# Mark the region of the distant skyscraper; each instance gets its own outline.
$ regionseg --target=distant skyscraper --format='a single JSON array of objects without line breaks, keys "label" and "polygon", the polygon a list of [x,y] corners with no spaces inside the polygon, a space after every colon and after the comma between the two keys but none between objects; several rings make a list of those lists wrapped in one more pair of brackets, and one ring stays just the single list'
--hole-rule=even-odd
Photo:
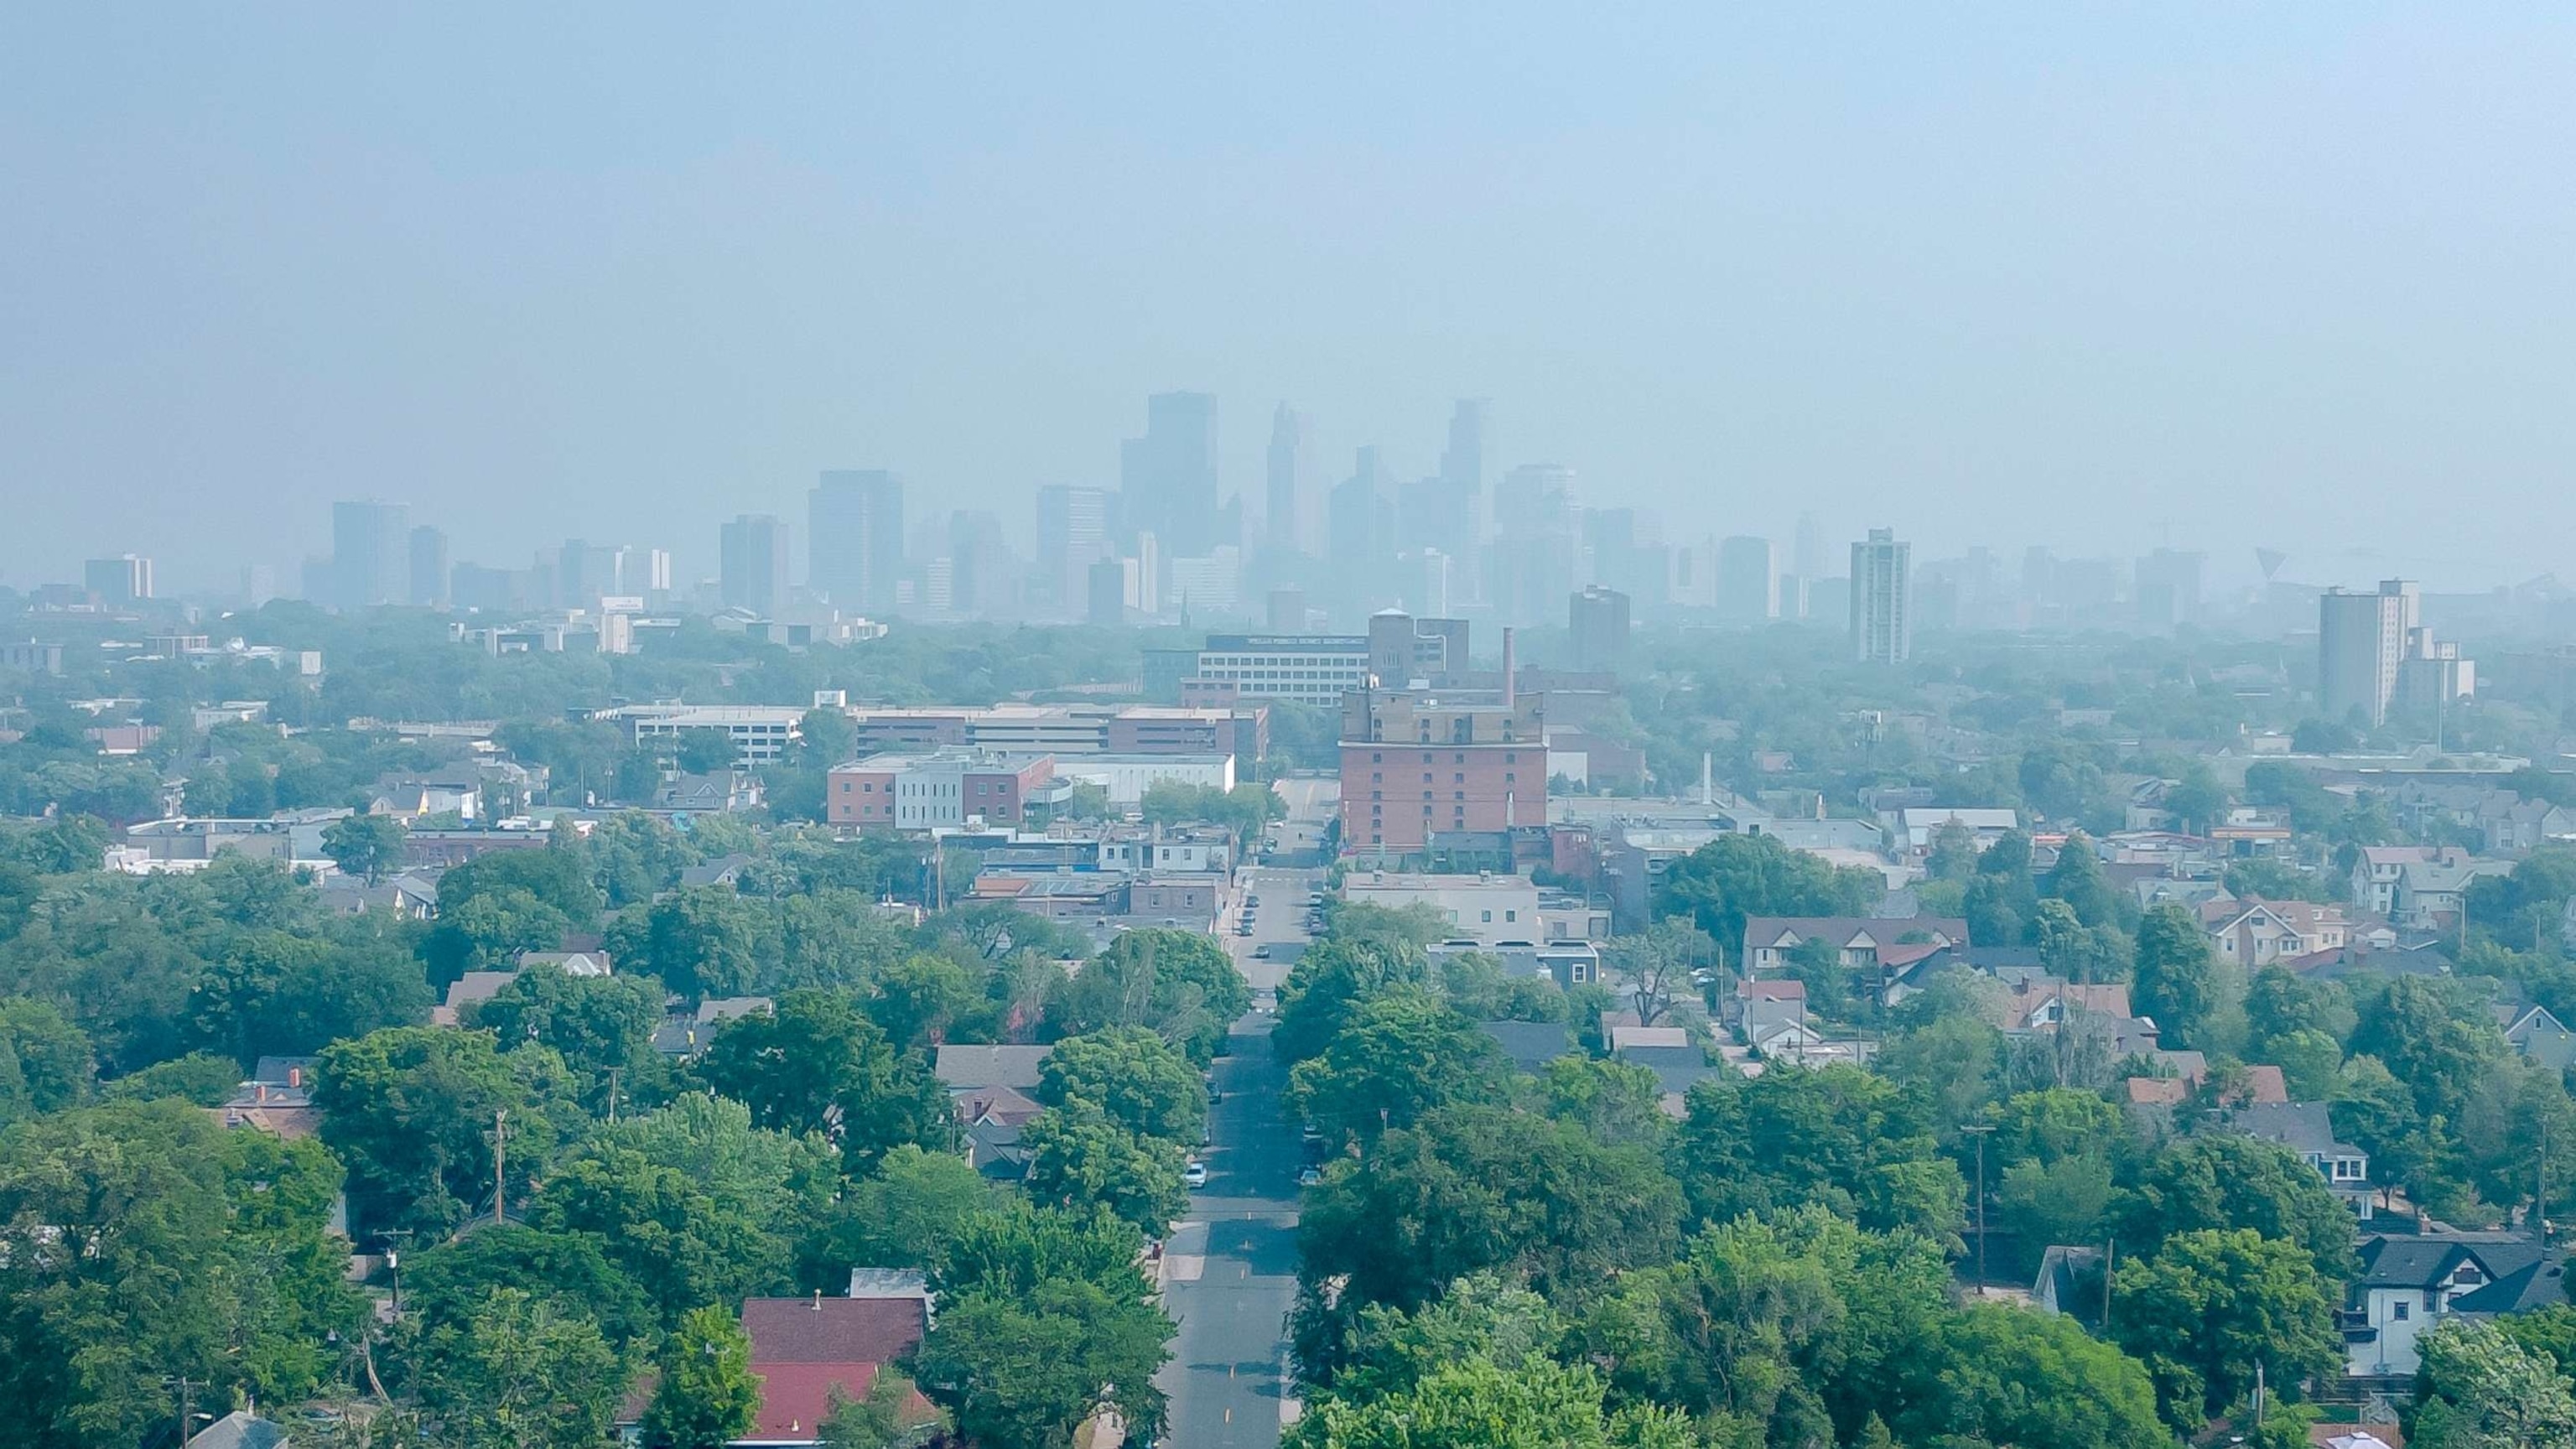
[{"label": "distant skyscraper", "polygon": [[1573,471],[1558,464],[1514,466],[1496,481],[1493,493],[1494,541],[1489,553],[1489,576],[1484,598],[1497,612],[1499,622],[1534,626],[1554,618],[1565,599],[1584,581],[1579,567],[1583,541]]},{"label": "distant skyscraper", "polygon": [[952,562],[951,609],[960,614],[989,618],[1005,617],[1016,613],[1017,603],[1012,586],[1018,573],[1005,540],[1001,519],[987,511],[959,510],[951,515],[949,556]]},{"label": "distant skyscraper", "polygon": [[591,545],[584,539],[567,540],[558,551],[554,579],[555,603],[565,609],[594,609],[602,597],[623,595],[631,592],[623,578],[626,549]]},{"label": "distant skyscraper", "polygon": [[1239,541],[1221,536],[1223,513],[1218,496],[1215,396],[1206,393],[1174,392],[1148,397],[1146,435],[1122,444],[1120,524],[1130,531],[1153,531],[1165,553],[1176,556],[1204,555],[1218,544]]},{"label": "distant skyscraper", "polygon": [[1862,663],[1903,663],[1911,654],[1910,545],[1896,540],[1890,529],[1871,529],[1866,540],[1851,545],[1850,598],[1850,631],[1855,658]]},{"label": "distant skyscraper", "polygon": [[1737,622],[1763,622],[1780,616],[1778,554],[1770,539],[1735,535],[1720,542],[1717,555],[1717,607],[1722,617]]},{"label": "distant skyscraper", "polygon": [[1408,546],[1432,545],[1441,549],[1454,559],[1474,557],[1484,541],[1485,491],[1491,447],[1490,403],[1483,399],[1460,399],[1454,406],[1440,463],[1439,488],[1428,502],[1441,513],[1434,519],[1405,522]]},{"label": "distant skyscraper", "polygon": [[1631,598],[1624,592],[1595,585],[1569,597],[1568,624],[1573,667],[1582,671],[1616,672],[1624,665],[1631,631]]},{"label": "distant skyscraper", "polygon": [[450,603],[449,542],[444,530],[424,525],[412,528],[409,539],[410,602],[417,606],[444,610]]},{"label": "distant skyscraper", "polygon": [[904,484],[901,476],[882,470],[828,470],[821,473],[817,487],[809,491],[808,585],[844,611],[892,609],[904,566]]},{"label": "distant skyscraper", "polygon": [[345,610],[410,601],[408,506],[398,503],[340,502],[333,504],[333,555],[328,569],[330,606]]},{"label": "distant skyscraper", "polygon": [[1267,540],[1273,548],[1296,553],[1313,553],[1320,542],[1316,525],[1320,500],[1312,476],[1310,420],[1281,402],[1275,411],[1267,456]]},{"label": "distant skyscraper", "polygon": [[746,515],[722,525],[720,555],[720,597],[724,607],[748,609],[764,617],[773,617],[784,608],[790,566],[788,532],[784,523],[772,514]]},{"label": "distant skyscraper", "polygon": [[2136,598],[2140,622],[2148,628],[2165,628],[2195,622],[2200,614],[2203,554],[2160,548],[2138,561],[2135,572]]},{"label": "distant skyscraper", "polygon": [[113,606],[154,598],[153,565],[151,559],[128,553],[114,558],[87,560],[84,566],[84,590],[106,605]]},{"label": "distant skyscraper", "polygon": [[642,586],[647,593],[668,593],[672,587],[672,558],[668,549],[644,549]]},{"label": "distant skyscraper", "polygon": [[1441,461],[1441,477],[1480,496],[1484,486],[1491,443],[1490,403],[1484,399],[1460,399],[1455,404]]},{"label": "distant skyscraper", "polygon": [[1088,621],[1097,625],[1118,625],[1125,622],[1134,597],[1137,561],[1131,558],[1104,558],[1094,562],[1089,569],[1086,614]]},{"label": "distant skyscraper", "polygon": [[1086,612],[1089,575],[1092,564],[1114,555],[1113,496],[1105,489],[1055,484],[1040,487],[1037,497],[1037,571],[1048,602],[1057,617],[1077,617]]},{"label": "distant skyscraper", "polygon": [[1822,527],[1816,513],[1809,511],[1800,513],[1795,530],[1793,563],[1798,576],[1811,582],[1828,576],[1829,568]]},{"label": "distant skyscraper", "polygon": [[1334,488],[1330,498],[1327,553],[1344,604],[1366,608],[1388,602],[1381,597],[1383,577],[1396,552],[1397,520],[1396,492],[1385,473],[1376,446],[1359,448],[1352,476]]},{"label": "distant skyscraper", "polygon": [[257,609],[277,597],[278,589],[275,567],[267,564],[249,564],[240,570],[240,594],[247,607]]},{"label": "distant skyscraper", "polygon": [[2418,621],[2419,597],[2415,583],[2386,579],[2375,593],[2352,593],[2332,588],[2320,597],[2319,696],[2323,716],[2338,723],[2358,719],[2371,728],[2383,724],[2398,687],[2400,670]]}]

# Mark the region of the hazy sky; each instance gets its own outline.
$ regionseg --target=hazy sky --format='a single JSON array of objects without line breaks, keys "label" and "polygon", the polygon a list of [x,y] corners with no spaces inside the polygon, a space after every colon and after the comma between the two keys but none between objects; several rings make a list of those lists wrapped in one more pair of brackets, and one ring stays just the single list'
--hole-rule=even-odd
[{"label": "hazy sky", "polygon": [[393,497],[453,532],[457,557],[508,564],[565,535],[673,546],[692,575],[711,567],[716,520],[744,509],[795,513],[818,468],[892,466],[913,479],[915,506],[988,505],[1024,535],[1036,483],[1110,482],[1148,391],[1199,387],[1221,395],[1226,482],[1257,499],[1269,410],[1284,397],[1316,416],[1327,482],[1373,441],[1405,476],[1432,469],[1452,396],[1493,397],[1503,458],[1575,465],[1588,501],[1659,507],[1672,535],[1788,531],[1805,506],[1837,537],[1892,522],[1929,558],[1977,541],[2131,553],[2162,540],[2211,548],[2214,574],[2245,573],[2257,542],[2290,552],[2289,577],[2358,582],[2398,567],[2454,586],[2576,568],[2576,10],[2163,4],[1861,7],[1261,6],[567,7],[19,4],[0,20],[0,582],[71,577],[84,554],[139,549],[180,586],[325,549],[331,498]]}]

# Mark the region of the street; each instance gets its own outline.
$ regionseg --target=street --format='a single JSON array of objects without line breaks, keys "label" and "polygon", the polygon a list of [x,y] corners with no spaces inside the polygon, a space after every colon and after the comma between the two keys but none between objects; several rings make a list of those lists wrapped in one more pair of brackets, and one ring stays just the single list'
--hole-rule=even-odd
[{"label": "street", "polygon": [[1280,1121],[1279,1097],[1286,1077],[1269,1050],[1270,1016],[1256,1012],[1237,1022],[1230,1033],[1230,1052],[1214,1065],[1222,1100],[1212,1106],[1209,1186],[1192,1195],[1190,1215],[1175,1229],[1167,1248],[1165,1305],[1179,1323],[1174,1356],[1159,1380],[1170,1397],[1168,1430],[1160,1442],[1169,1449],[1266,1448],[1278,1444],[1283,1423],[1294,1411],[1287,1375],[1286,1323],[1295,1292],[1299,1141]]},{"label": "street", "polygon": [[[1221,938],[1257,998],[1276,989],[1309,939],[1303,927],[1309,895],[1322,888],[1323,870],[1253,866],[1236,873],[1236,909],[1221,920]],[[1256,896],[1262,904],[1251,912],[1254,929],[1250,936],[1235,935],[1233,923],[1241,918],[1243,899]]]}]

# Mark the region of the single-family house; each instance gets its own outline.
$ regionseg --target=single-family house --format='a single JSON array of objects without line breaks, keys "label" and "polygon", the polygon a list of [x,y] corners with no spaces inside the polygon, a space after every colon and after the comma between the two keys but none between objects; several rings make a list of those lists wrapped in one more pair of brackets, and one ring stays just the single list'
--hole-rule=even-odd
[{"label": "single-family house", "polygon": [[2201,904],[2200,920],[2217,957],[2250,972],[2272,964],[2321,951],[2339,949],[2348,943],[2351,926],[2342,906],[2298,901],[2271,901],[2222,897]]},{"label": "single-family house", "polygon": [[[2516,1311],[2538,1286],[2565,1302],[2560,1264],[2526,1233],[2466,1232],[2437,1234],[2373,1235],[2360,1246],[2362,1271],[2349,1290],[2342,1321],[2347,1353],[2346,1374],[2359,1377],[2412,1377],[2420,1367],[2417,1337],[2441,1319],[2459,1313]],[[2482,1305],[2473,1297],[2510,1281],[2512,1290],[2490,1294]]]},{"label": "single-family house", "polygon": [[[834,1396],[863,1399],[884,1367],[906,1358],[918,1345],[929,1323],[930,1305],[927,1294],[833,1299],[818,1293],[808,1298],[756,1298],[745,1301],[740,1318],[750,1342],[750,1369],[759,1383],[759,1401],[751,1431],[730,1442],[739,1449],[801,1449],[822,1444],[822,1425],[832,1411]],[[907,1409],[925,1419],[931,1409],[916,1391]]]},{"label": "single-family house", "polygon": [[2576,1062],[2576,1035],[2545,1007],[2537,1004],[2508,1005],[2500,1003],[2496,1008],[2498,1022],[2506,1038],[2522,1056],[2547,1069],[2563,1073]]},{"label": "single-family house", "polygon": [[2398,926],[2418,931],[2447,932],[2457,925],[2469,887],[2481,876],[2509,874],[2514,866],[2509,861],[2476,857],[2450,858],[2405,863],[2401,868],[2391,919]]},{"label": "single-family house", "polygon": [[1881,949],[1913,941],[1950,946],[1966,946],[1969,934],[1964,919],[1927,917],[1891,918],[1802,918],[1748,917],[1740,959],[1747,971],[1758,974],[1786,968],[1791,952],[1811,937],[1823,937],[1838,950],[1842,964],[1848,969],[1877,970]]},{"label": "single-family house", "polygon": [[1008,1086],[1022,1092],[1031,1092],[1039,1085],[1051,1047],[1043,1045],[940,1044],[936,1049],[933,1075],[950,1090]]},{"label": "single-family house", "polygon": [[1533,1075],[1544,1073],[1549,1063],[1573,1050],[1571,1032],[1565,1023],[1506,1021],[1484,1021],[1479,1025],[1500,1047],[1505,1058],[1511,1061],[1516,1070]]},{"label": "single-family house", "polygon": [[2285,1146],[2323,1175],[2331,1192],[2366,1220],[2372,1213],[2372,1189],[2368,1173],[2368,1156],[2361,1148],[2336,1141],[2327,1103],[2319,1102],[2251,1103],[2228,1112],[2219,1120],[2223,1129]]}]

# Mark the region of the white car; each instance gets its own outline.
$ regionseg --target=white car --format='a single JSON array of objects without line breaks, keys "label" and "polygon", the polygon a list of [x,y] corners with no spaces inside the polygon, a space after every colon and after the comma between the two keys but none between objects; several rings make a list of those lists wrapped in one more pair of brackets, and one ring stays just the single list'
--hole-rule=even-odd
[{"label": "white car", "polygon": [[1184,1170],[1185,1185],[1191,1189],[1200,1189],[1206,1186],[1209,1176],[1208,1168],[1204,1162],[1193,1160],[1187,1163]]}]

